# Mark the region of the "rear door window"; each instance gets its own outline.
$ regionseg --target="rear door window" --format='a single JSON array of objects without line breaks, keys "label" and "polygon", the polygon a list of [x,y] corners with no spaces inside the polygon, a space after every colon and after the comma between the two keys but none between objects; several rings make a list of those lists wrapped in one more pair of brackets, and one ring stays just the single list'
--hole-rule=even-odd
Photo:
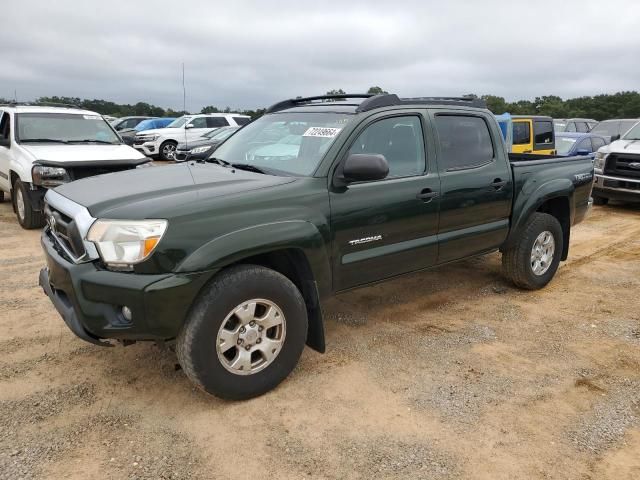
[{"label": "rear door window", "polygon": [[232,117],[238,126],[243,126],[251,122],[251,118],[243,117]]},{"label": "rear door window", "polygon": [[487,123],[481,117],[457,115],[436,115],[436,126],[440,149],[439,164],[441,170],[450,171],[473,168],[491,163],[494,159],[494,151],[493,144]]},{"label": "rear door window", "polygon": [[591,139],[593,150],[594,152],[598,151],[599,148],[603,147],[605,144],[605,140],[599,137],[592,137]]},{"label": "rear door window", "polygon": [[530,122],[513,122],[513,145],[527,145],[531,143]]},{"label": "rear door window", "polygon": [[535,143],[536,147],[552,148],[554,142],[554,138],[553,125],[551,121],[544,121],[540,120],[538,121],[534,121]]},{"label": "rear door window", "polygon": [[206,117],[206,120],[204,117],[203,119],[207,123],[203,126],[205,127],[210,128],[215,128],[222,127],[230,125],[225,117]]},{"label": "rear door window", "polygon": [[199,118],[195,118],[188,124],[194,127],[192,128],[206,128],[208,127],[207,122],[208,118],[204,117],[197,117]]},{"label": "rear door window", "polygon": [[586,133],[590,130],[585,122],[576,122],[577,131],[581,133]]}]

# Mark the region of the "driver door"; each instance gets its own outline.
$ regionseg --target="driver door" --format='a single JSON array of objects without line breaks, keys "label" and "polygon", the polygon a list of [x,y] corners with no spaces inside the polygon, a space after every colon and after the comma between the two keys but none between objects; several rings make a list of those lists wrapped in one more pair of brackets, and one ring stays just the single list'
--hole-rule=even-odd
[{"label": "driver door", "polygon": [[10,132],[10,115],[7,113],[0,110],[0,140],[3,142],[0,145],[0,189],[8,193],[11,189],[9,173],[10,153],[9,147],[10,148],[11,137]]},{"label": "driver door", "polygon": [[437,168],[426,163],[425,146],[426,119],[421,111],[402,111],[376,117],[360,130],[346,155],[354,153],[384,154],[389,166],[389,175],[383,180],[351,183],[347,187],[330,189],[331,224],[332,234],[333,281],[335,290],[342,290],[434,265],[436,261],[438,248],[437,237],[440,183]]}]

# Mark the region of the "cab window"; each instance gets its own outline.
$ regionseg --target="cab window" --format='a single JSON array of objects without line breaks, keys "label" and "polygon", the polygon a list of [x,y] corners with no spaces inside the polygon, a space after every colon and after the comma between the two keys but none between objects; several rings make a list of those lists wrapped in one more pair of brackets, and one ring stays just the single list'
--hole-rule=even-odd
[{"label": "cab window", "polygon": [[536,146],[540,146],[544,147],[549,148],[554,144],[554,140],[553,125],[551,121],[535,121],[534,124],[535,138],[535,142]]},{"label": "cab window", "polygon": [[8,146],[10,135],[10,115],[1,111],[0,112],[0,139],[2,139],[4,145]]},{"label": "cab window", "polygon": [[577,131],[576,124],[575,122],[570,122],[567,126],[565,130],[567,132],[571,132],[573,133]]},{"label": "cab window", "polygon": [[389,177],[401,177],[417,175],[425,172],[425,154],[421,123],[418,116],[401,116],[388,118],[377,121],[366,127],[356,140],[349,150],[349,154],[382,154],[386,159],[389,166]]},{"label": "cab window", "polygon": [[527,145],[531,143],[531,139],[530,126],[529,122],[513,122],[513,145]]},{"label": "cab window", "polygon": [[205,122],[206,122],[205,126],[209,128],[215,128],[222,127],[230,125],[229,124],[226,118],[224,117],[206,117]]},{"label": "cab window", "polygon": [[480,117],[457,115],[436,115],[436,126],[440,149],[439,163],[442,170],[451,171],[474,168],[491,163],[494,158],[494,151],[491,136],[486,122]]},{"label": "cab window", "polygon": [[194,119],[188,124],[194,128],[207,128],[207,121],[206,117],[199,117]]}]

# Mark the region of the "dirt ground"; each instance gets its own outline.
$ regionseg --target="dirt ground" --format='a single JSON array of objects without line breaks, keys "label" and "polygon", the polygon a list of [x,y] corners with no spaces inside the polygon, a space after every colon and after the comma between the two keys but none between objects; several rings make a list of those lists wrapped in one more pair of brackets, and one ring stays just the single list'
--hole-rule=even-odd
[{"label": "dirt ground", "polygon": [[224,402],[194,389],[176,365],[175,355],[148,343],[107,349],[84,343],[72,335],[36,283],[43,262],[38,232],[21,230],[7,202],[0,204],[0,479],[35,478],[221,478],[260,478],[593,479],[640,479],[640,209],[618,205],[595,208],[590,218],[573,231],[570,256],[548,288],[535,292],[520,291],[501,279],[498,253],[342,295],[326,305],[327,354],[321,355],[306,348],[298,368],[279,388],[263,397],[244,402]]}]

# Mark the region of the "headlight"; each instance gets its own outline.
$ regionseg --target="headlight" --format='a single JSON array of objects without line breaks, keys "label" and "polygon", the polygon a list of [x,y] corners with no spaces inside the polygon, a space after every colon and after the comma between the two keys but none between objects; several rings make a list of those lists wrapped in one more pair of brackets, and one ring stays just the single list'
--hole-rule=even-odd
[{"label": "headlight", "polygon": [[596,152],[594,162],[594,168],[599,170],[603,170],[605,165],[607,154],[605,153],[600,152]]},{"label": "headlight", "polygon": [[203,153],[207,151],[212,147],[210,146],[200,146],[202,147],[197,147],[190,150],[190,153],[193,154],[198,154]]},{"label": "headlight", "polygon": [[70,181],[69,175],[64,168],[56,167],[51,167],[37,164],[32,167],[32,184],[48,188],[52,188],[68,182]]},{"label": "headlight", "polygon": [[160,241],[167,227],[167,220],[113,220],[99,219],[91,226],[87,235],[87,239],[95,244],[105,264],[118,269],[130,269],[132,265],[141,262],[150,256]]},{"label": "headlight", "polygon": [[144,142],[151,142],[156,140],[159,136],[160,135],[138,135],[140,136],[136,136],[136,140]]}]

